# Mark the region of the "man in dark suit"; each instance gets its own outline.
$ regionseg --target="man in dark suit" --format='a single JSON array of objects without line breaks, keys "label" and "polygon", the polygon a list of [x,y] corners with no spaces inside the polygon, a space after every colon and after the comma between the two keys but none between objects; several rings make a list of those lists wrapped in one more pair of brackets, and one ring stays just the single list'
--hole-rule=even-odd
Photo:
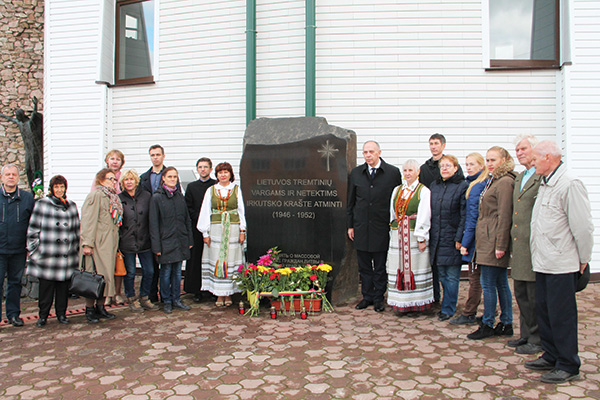
[{"label": "man in dark suit", "polygon": [[199,159],[196,164],[196,167],[200,177],[197,181],[191,183],[187,186],[185,196],[187,206],[192,222],[192,228],[194,236],[194,244],[191,254],[191,259],[186,262],[185,278],[184,283],[184,291],[188,293],[194,293],[194,302],[200,302],[202,298],[201,292],[202,280],[202,257],[204,244],[202,233],[198,231],[197,226],[198,219],[204,196],[206,191],[217,182],[210,177],[212,170],[212,161],[208,158],[204,157]]},{"label": "man in dark suit", "polygon": [[393,189],[401,183],[401,174],[398,168],[386,163],[381,157],[381,150],[379,144],[374,141],[367,141],[363,146],[363,153],[365,164],[358,166],[352,170],[349,178],[347,216],[348,236],[352,240],[357,251],[358,266],[362,285],[361,289],[363,298],[355,309],[364,309],[373,304],[375,312],[383,312],[385,308],[384,296],[387,284],[386,260],[389,243],[390,200]]}]

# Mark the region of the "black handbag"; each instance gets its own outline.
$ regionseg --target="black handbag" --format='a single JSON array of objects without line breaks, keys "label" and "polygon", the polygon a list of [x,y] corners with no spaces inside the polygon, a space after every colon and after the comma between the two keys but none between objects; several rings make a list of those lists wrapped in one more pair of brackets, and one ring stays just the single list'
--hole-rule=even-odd
[{"label": "black handbag", "polygon": [[85,260],[86,256],[83,255],[80,270],[76,271],[72,274],[71,281],[69,287],[69,292],[88,299],[99,299],[104,297],[105,281],[104,276],[97,273],[93,258],[92,259],[93,272],[85,272]]}]

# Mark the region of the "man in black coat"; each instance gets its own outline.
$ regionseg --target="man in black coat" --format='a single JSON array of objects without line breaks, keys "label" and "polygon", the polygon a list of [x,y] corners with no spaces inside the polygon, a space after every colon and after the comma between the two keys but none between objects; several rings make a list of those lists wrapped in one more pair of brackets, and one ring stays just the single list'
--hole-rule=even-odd
[{"label": "man in black coat", "polygon": [[18,167],[13,164],[7,164],[1,168],[0,173],[0,297],[0,319],[1,321],[4,280],[6,276],[7,283],[6,300],[6,316],[9,323],[16,327],[22,327],[25,322],[20,318],[21,308],[20,300],[21,296],[21,279],[25,270],[27,254],[27,231],[34,206],[34,196],[29,192],[18,188],[20,176]]},{"label": "man in black coat", "polygon": [[355,309],[364,309],[373,304],[376,312],[381,312],[385,310],[384,296],[387,284],[386,260],[389,243],[390,200],[393,189],[401,183],[401,174],[398,168],[387,163],[380,158],[381,152],[379,144],[374,141],[367,141],[363,146],[363,153],[365,164],[358,166],[352,170],[349,178],[347,216],[348,236],[352,240],[357,251],[358,266],[361,279],[361,289],[363,298]]},{"label": "man in black coat", "polygon": [[[430,188],[431,183],[435,181],[441,177],[438,163],[444,154],[443,153],[446,146],[446,139],[441,133],[434,133],[429,139],[429,146],[432,157],[429,159],[420,167],[419,182],[429,188]],[[462,170],[459,165],[460,174],[463,174]]]},{"label": "man in black coat", "polygon": [[[166,168],[164,164],[165,155],[164,148],[160,145],[156,144],[149,147],[149,153],[153,166],[140,176],[140,182],[139,186],[144,190],[153,194],[157,190],[160,185],[163,170]],[[181,186],[178,179],[177,188],[181,191]]]},{"label": "man in black coat", "polygon": [[192,227],[194,239],[194,247],[192,248],[191,259],[187,261],[186,265],[184,285],[184,291],[188,293],[194,293],[194,302],[200,302],[202,297],[201,293],[202,267],[202,257],[204,244],[202,233],[198,231],[197,226],[198,219],[204,196],[207,190],[217,182],[209,177],[212,171],[212,161],[208,158],[204,157],[197,160],[196,167],[200,177],[198,180],[189,184],[186,189],[185,198],[192,223]]}]

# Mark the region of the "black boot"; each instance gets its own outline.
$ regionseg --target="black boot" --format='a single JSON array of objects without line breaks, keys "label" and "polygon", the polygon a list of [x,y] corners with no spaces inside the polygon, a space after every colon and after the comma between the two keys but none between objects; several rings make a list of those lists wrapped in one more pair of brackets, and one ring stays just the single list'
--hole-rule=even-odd
[{"label": "black boot", "polygon": [[499,322],[494,329],[494,332],[496,336],[513,336],[514,332],[513,329],[512,324],[504,324],[501,322]]},{"label": "black boot", "polygon": [[116,318],[116,315],[111,313],[107,312],[104,305],[102,304],[96,304],[96,308],[95,309],[97,314],[99,318],[112,319]]},{"label": "black boot", "polygon": [[86,318],[89,323],[98,323],[99,321],[98,314],[97,316],[96,311],[94,307],[86,307],[85,310],[86,310],[85,314]]}]

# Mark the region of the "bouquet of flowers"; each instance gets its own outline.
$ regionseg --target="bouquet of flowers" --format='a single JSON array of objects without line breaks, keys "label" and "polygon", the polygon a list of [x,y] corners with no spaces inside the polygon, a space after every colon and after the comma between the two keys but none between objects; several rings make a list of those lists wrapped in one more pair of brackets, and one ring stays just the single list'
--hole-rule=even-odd
[{"label": "bouquet of flowers", "polygon": [[258,296],[282,297],[282,301],[286,297],[300,296],[303,302],[304,296],[322,299],[323,309],[330,312],[332,308],[325,295],[325,288],[332,268],[329,264],[307,265],[300,267],[283,267],[279,262],[279,249],[275,247],[268,250],[266,254],[259,258],[256,264],[240,265],[238,273],[234,278],[240,288],[246,291],[250,303],[250,307],[246,314],[257,315],[258,311]]}]

